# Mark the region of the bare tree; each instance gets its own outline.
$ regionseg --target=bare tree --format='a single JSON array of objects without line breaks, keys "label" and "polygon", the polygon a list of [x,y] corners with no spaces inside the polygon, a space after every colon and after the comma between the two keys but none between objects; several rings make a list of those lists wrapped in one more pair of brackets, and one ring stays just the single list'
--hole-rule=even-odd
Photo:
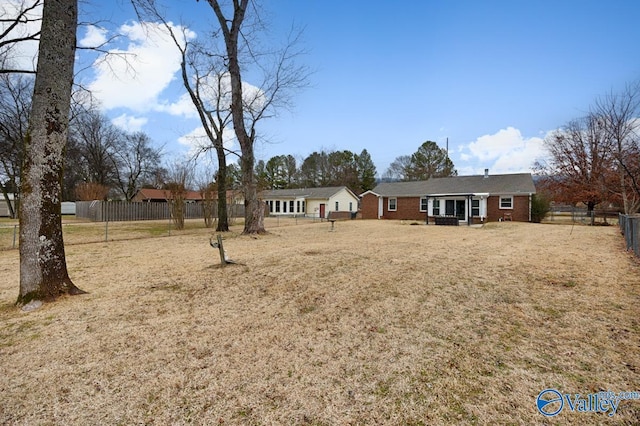
[{"label": "bare tree", "polygon": [[197,170],[195,179],[196,181],[196,186],[202,198],[201,203],[205,226],[208,228],[212,228],[215,221],[215,209],[217,188],[217,183],[212,181],[212,176],[215,174],[207,167]]},{"label": "bare tree", "polygon": [[166,188],[169,192],[169,196],[167,199],[172,220],[176,229],[180,230],[185,228],[186,199],[189,186],[193,178],[193,172],[192,165],[188,162],[179,162],[177,161],[168,167],[169,175],[169,181],[166,185]]},{"label": "bare tree", "polygon": [[160,23],[170,36],[180,54],[181,76],[183,85],[187,92],[197,113],[208,142],[204,144],[197,142],[198,150],[196,157],[202,153],[213,149],[216,153],[218,170],[216,179],[218,220],[216,231],[221,232],[229,232],[229,222],[227,212],[227,188],[226,183],[227,157],[228,151],[224,145],[225,131],[231,123],[231,113],[230,106],[231,98],[229,76],[224,64],[224,55],[220,54],[215,45],[215,34],[210,37],[208,43],[191,41],[185,26],[178,27],[167,21],[159,6],[155,0],[131,0],[140,18],[149,18]]},{"label": "bare tree", "polygon": [[611,140],[619,174],[619,184],[614,192],[619,193],[626,214],[631,214],[640,210],[640,80],[626,86],[623,91],[606,95],[597,99],[591,113],[592,119],[598,121],[603,125],[607,135]]},{"label": "bare tree", "polygon": [[28,42],[37,42],[40,38],[40,25],[42,18],[38,12],[44,0],[24,0],[19,3],[4,3],[0,8],[0,74],[25,73],[33,74],[36,71],[31,67],[24,67],[16,62],[14,56],[17,49],[22,45]]},{"label": "bare tree", "polygon": [[120,144],[112,155],[115,163],[116,184],[119,191],[124,197],[126,201],[131,201],[141,187],[150,182],[161,160],[161,152],[152,146],[152,142],[148,135],[142,132],[137,132],[130,134],[124,134]]},{"label": "bare tree", "polygon": [[[0,189],[9,209],[9,213],[12,218],[17,217],[20,177],[23,158],[23,144],[27,131],[29,114],[31,107],[31,97],[33,93],[33,79],[29,76],[10,74],[0,74]],[[10,192],[14,197],[12,202],[9,196]]]},{"label": "bare tree", "polygon": [[406,181],[410,180],[411,156],[407,155],[403,155],[396,158],[390,165],[383,177],[384,178],[389,180]]},{"label": "bare tree", "polygon": [[[185,48],[180,47],[176,38],[172,36],[181,53],[181,66],[183,83],[197,112],[211,146],[201,146],[199,151],[206,151],[212,148],[215,150],[218,165],[218,169],[216,181],[218,218],[216,232],[229,232],[229,220],[227,212],[227,178],[226,174],[227,166],[227,151],[224,145],[224,134],[231,121],[231,113],[229,107],[230,90],[227,75],[224,71],[221,57],[213,53],[202,45],[196,46],[187,52],[188,44],[185,40]],[[191,78],[187,72],[193,73]]]},{"label": "bare tree", "polygon": [[[273,55],[266,55],[262,52],[257,52],[254,40],[258,26],[253,26],[249,24],[261,24],[260,17],[255,1],[249,0],[235,0],[230,3],[214,0],[207,0],[218,21],[224,42],[226,54],[225,60],[230,79],[231,93],[231,110],[235,134],[240,145],[242,155],[240,161],[242,176],[242,185],[245,201],[245,222],[243,234],[265,233],[264,222],[264,208],[258,197],[256,177],[254,173],[255,160],[254,147],[257,135],[257,125],[261,120],[270,116],[280,107],[288,107],[292,91],[305,86],[308,75],[307,68],[296,65],[295,60],[302,52],[297,49],[300,34],[295,32],[282,49],[274,51]],[[251,96],[242,80],[243,66],[246,72],[248,66],[263,74],[263,79]]]},{"label": "bare tree", "polygon": [[20,226],[20,290],[17,303],[21,305],[34,300],[50,300],[64,294],[79,294],[83,292],[74,285],[68,274],[61,223],[61,184],[63,172],[64,150],[67,139],[75,53],[78,9],[77,0],[48,0],[44,3],[37,69],[28,132],[25,144],[25,156],[22,174],[21,206],[19,214]]},{"label": "bare tree", "polygon": [[[193,48],[184,33],[178,36],[163,14],[159,12],[159,6],[155,0],[132,0],[139,16],[149,16],[163,23],[171,35],[182,56],[182,74],[183,82],[197,110],[204,129],[218,156],[218,182],[226,182],[226,151],[223,143],[222,132],[231,120],[241,150],[240,165],[242,172],[242,184],[245,201],[245,224],[244,233],[257,233],[264,232],[263,216],[264,210],[258,197],[254,168],[255,162],[254,147],[257,137],[256,125],[261,120],[271,116],[280,108],[289,106],[292,91],[305,86],[308,73],[305,67],[296,66],[295,60],[301,52],[297,49],[299,33],[293,33],[283,49],[266,52],[258,52],[256,40],[261,23],[255,2],[251,0],[241,0],[230,2],[208,1],[214,12],[220,28],[212,31],[211,40],[215,41],[221,34],[224,47],[219,50],[209,46]],[[242,72],[249,69],[262,76],[261,84],[253,87],[242,80]],[[224,185],[218,185],[219,204],[226,198]],[[227,222],[220,218],[218,228],[225,226]],[[227,210],[218,205],[219,214]],[[247,15],[249,5],[253,10]]]},{"label": "bare tree", "polygon": [[117,185],[118,178],[116,154],[124,142],[124,132],[112,124],[105,115],[96,110],[89,110],[77,116],[71,126],[71,136],[77,143],[82,158],[79,166],[83,181],[97,183],[109,187],[113,187]]}]

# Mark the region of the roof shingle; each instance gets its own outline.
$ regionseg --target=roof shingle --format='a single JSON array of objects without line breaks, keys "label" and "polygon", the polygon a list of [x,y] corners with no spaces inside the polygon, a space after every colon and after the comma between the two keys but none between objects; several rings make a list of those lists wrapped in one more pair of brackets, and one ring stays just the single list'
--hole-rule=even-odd
[{"label": "roof shingle", "polygon": [[426,181],[406,182],[387,182],[378,185],[371,191],[381,196],[412,197],[431,195],[442,195],[486,193],[495,194],[528,194],[536,192],[531,173],[520,173],[518,174],[508,174],[488,175],[456,176],[440,178],[433,178]]}]

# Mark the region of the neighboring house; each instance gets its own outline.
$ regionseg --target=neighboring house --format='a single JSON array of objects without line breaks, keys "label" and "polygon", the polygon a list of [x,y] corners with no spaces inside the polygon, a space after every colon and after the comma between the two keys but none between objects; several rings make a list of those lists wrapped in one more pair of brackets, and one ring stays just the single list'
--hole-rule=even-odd
[{"label": "neighboring house", "polygon": [[353,214],[357,213],[358,209],[359,198],[350,190],[345,186],[338,187],[310,188],[271,190],[263,191],[259,196],[266,202],[269,215],[279,215],[302,216],[320,218],[327,218],[330,212],[349,212]]},{"label": "neighboring house", "polygon": [[[166,202],[173,198],[171,191],[167,190],[159,189],[144,188],[139,190],[133,198],[132,201],[141,202]],[[203,200],[202,196],[199,192],[195,191],[187,191],[185,199],[188,202],[198,202]]]},{"label": "neighboring house", "polygon": [[484,175],[433,178],[426,181],[381,183],[371,190],[361,194],[361,210],[363,219],[383,219],[424,220],[432,224],[436,217],[456,217],[461,223],[474,224],[490,221],[509,220],[526,222],[531,220],[531,197],[536,191],[531,173],[490,175],[486,169]]}]

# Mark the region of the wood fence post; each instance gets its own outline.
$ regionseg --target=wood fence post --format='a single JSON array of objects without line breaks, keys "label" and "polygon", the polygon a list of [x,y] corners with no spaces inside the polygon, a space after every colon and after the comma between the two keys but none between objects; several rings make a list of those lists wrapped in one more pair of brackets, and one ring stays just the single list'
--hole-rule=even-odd
[{"label": "wood fence post", "polygon": [[218,234],[217,236],[217,240],[220,257],[221,261],[221,265],[223,266],[227,265],[227,262],[223,246],[222,235]]}]

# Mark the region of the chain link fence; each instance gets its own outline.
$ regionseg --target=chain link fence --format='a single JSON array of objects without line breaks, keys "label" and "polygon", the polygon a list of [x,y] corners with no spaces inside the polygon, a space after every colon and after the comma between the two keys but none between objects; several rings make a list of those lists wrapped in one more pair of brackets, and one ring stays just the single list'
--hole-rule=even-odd
[{"label": "chain link fence", "polygon": [[[215,231],[217,223],[214,222],[213,227],[207,228],[203,219],[189,219],[185,221],[185,229],[177,230],[170,219],[133,221],[103,222],[91,222],[66,216],[63,220],[63,234],[65,245],[84,244],[136,239],[166,237],[178,235],[201,234],[207,238],[216,233]],[[0,250],[6,250],[17,249],[19,245],[19,226],[17,221],[8,220],[0,223]],[[267,231],[283,227],[323,222],[320,218],[299,217],[290,216],[286,217],[267,217],[263,220]],[[242,233],[244,223],[243,218],[230,218],[229,223],[232,232]]]},{"label": "chain link fence", "polygon": [[625,239],[627,251],[633,251],[637,257],[640,257],[640,214],[632,215],[627,215],[619,214],[619,227]]}]

